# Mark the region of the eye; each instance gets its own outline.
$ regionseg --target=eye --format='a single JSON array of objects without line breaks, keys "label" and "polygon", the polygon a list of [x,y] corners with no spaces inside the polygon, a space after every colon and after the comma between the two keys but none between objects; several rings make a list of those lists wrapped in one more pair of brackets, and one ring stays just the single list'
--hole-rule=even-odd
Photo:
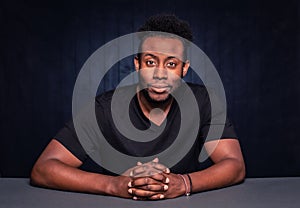
[{"label": "eye", "polygon": [[174,68],[178,65],[176,63],[172,62],[168,62],[167,65],[167,67],[172,68]]},{"label": "eye", "polygon": [[154,61],[152,60],[148,60],[147,62],[146,60],[146,65],[149,66],[155,66],[156,65]]}]

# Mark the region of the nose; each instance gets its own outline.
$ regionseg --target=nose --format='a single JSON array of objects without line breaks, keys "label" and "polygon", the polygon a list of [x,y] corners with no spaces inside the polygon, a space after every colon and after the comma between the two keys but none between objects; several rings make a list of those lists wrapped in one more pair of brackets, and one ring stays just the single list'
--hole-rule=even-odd
[{"label": "nose", "polygon": [[167,69],[166,69],[162,66],[159,67],[154,69],[153,78],[154,79],[163,80],[167,80],[168,76],[168,74]]}]

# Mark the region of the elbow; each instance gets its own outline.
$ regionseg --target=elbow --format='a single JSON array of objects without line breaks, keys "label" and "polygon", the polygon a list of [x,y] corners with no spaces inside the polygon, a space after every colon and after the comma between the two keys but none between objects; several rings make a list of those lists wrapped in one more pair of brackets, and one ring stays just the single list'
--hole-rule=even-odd
[{"label": "elbow", "polygon": [[237,166],[237,174],[235,183],[241,183],[245,180],[246,174],[246,169],[244,161],[240,161]]},{"label": "elbow", "polygon": [[45,181],[43,175],[43,167],[40,167],[42,166],[36,163],[32,169],[30,176],[30,184],[33,186],[44,186],[45,182],[43,181]]},{"label": "elbow", "polygon": [[39,184],[40,179],[38,178],[40,178],[38,168],[36,164],[35,164],[31,171],[30,178],[30,184],[34,186],[38,186]]}]

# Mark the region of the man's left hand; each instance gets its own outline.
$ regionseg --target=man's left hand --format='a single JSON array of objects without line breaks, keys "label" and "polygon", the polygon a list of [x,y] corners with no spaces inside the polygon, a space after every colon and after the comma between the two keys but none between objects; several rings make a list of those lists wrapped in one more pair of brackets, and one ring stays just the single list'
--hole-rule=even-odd
[{"label": "man's left hand", "polygon": [[184,183],[182,179],[179,175],[171,173],[169,169],[165,166],[159,163],[158,159],[154,159],[153,161],[143,164],[139,163],[137,167],[133,169],[130,173],[132,179],[128,185],[128,192],[132,195],[134,200],[157,200],[167,198],[174,198],[184,194],[185,192],[185,187]]}]

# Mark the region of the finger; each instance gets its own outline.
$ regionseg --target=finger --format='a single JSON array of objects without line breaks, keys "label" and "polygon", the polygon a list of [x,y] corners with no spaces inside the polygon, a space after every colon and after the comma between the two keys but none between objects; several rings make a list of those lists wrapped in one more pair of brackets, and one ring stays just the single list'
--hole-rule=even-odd
[{"label": "finger", "polygon": [[132,199],[135,200],[146,200],[149,198],[147,197],[139,197],[135,195],[134,194],[132,189],[128,189],[128,192],[132,195],[133,195]]},{"label": "finger", "polygon": [[147,172],[147,176],[151,177],[155,175],[162,175],[162,171],[152,168],[148,170],[147,170],[146,174]]},{"label": "finger", "polygon": [[153,200],[160,200],[165,198],[166,197],[162,194],[157,194],[155,195],[154,195],[148,198],[148,199]]},{"label": "finger", "polygon": [[142,164],[139,160],[137,163],[137,166],[141,166]]},{"label": "finger", "polygon": [[165,166],[165,165],[158,163],[157,163],[153,165],[153,168],[161,172],[163,172],[167,174],[171,173],[170,172],[170,169]]},{"label": "finger", "polygon": [[139,201],[145,200],[143,201],[148,200],[148,197],[141,197],[133,196],[133,198],[131,199],[136,200],[141,200]]},{"label": "finger", "polygon": [[165,166],[165,165],[158,163],[153,166],[153,167],[158,170],[164,172],[168,174],[169,172],[170,174],[170,169]]},{"label": "finger", "polygon": [[149,177],[157,181],[163,182],[164,180],[165,182],[165,178],[166,178],[163,174],[153,174]]},{"label": "finger", "polygon": [[157,163],[160,161],[158,160],[160,159],[156,158],[151,161]]},{"label": "finger", "polygon": [[144,166],[144,168],[143,166],[144,170],[138,170],[133,172],[135,173],[132,173],[131,177],[134,178],[143,178],[148,177],[152,175],[159,174],[160,172],[158,170],[154,169]]},{"label": "finger", "polygon": [[150,176],[161,173],[166,173],[166,174],[170,173],[170,170],[165,166],[161,164],[157,163],[151,161],[151,162],[146,163],[135,167],[130,174],[131,177],[141,177]]},{"label": "finger", "polygon": [[157,192],[164,192],[168,190],[168,185],[158,184],[153,184],[155,185],[151,185],[139,186],[137,189],[147,190]]},{"label": "finger", "polygon": [[151,178],[157,181],[164,183],[167,183],[165,184],[169,183],[170,180],[169,179],[166,175],[162,174],[153,174],[155,175],[151,175]]},{"label": "finger", "polygon": [[134,174],[139,174],[145,171],[146,167],[145,169],[145,166],[141,165],[139,166],[137,166],[137,167],[133,169]]},{"label": "finger", "polygon": [[160,163],[152,163],[152,164],[155,169],[163,171],[164,170],[167,168],[166,166]]},{"label": "finger", "polygon": [[153,167],[158,164],[159,160],[160,159],[156,158],[151,161],[144,164],[147,166]]},{"label": "finger", "polygon": [[167,169],[163,170],[164,173],[169,174],[171,172],[169,168],[165,168]]},{"label": "finger", "polygon": [[141,166],[138,166],[131,171],[130,174],[131,177],[136,177],[141,174],[145,172],[145,167],[143,165],[139,165]]},{"label": "finger", "polygon": [[154,179],[147,177],[144,177],[140,178],[136,178],[131,181],[131,187],[136,187],[148,185],[164,185],[164,184]]},{"label": "finger", "polygon": [[129,190],[128,188],[128,192],[132,195],[138,197],[150,197],[156,194],[157,194],[157,192],[146,190],[138,189],[134,188],[130,188]]}]

